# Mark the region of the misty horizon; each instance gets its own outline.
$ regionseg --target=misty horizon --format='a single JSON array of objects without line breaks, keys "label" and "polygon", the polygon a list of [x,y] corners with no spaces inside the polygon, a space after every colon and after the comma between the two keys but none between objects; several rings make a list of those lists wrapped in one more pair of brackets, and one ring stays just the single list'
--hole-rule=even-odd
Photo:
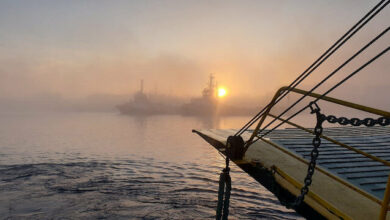
[{"label": "misty horizon", "polygon": [[373,217],[386,218],[390,194],[390,101],[388,97],[390,45],[390,0],[280,0],[274,1],[252,0],[0,0],[0,216],[6,219],[247,219],[369,219]]},{"label": "misty horizon", "polygon": [[[325,1],[308,1],[298,7],[294,1],[274,2],[264,5],[249,0],[246,5],[231,1],[223,3],[201,1],[197,3],[176,1],[156,2],[126,2],[118,1],[112,4],[102,1],[86,1],[80,4],[71,1],[59,5],[45,0],[40,4],[27,2],[2,1],[0,9],[0,100],[28,100],[32,97],[57,96],[65,100],[78,100],[98,94],[118,96],[129,96],[138,90],[140,80],[145,79],[147,92],[187,98],[198,96],[205,84],[210,73],[214,73],[219,84],[227,88],[230,97],[247,97],[252,100],[269,100],[279,87],[287,85],[312,62],[362,14],[377,1],[353,1],[355,6],[346,11],[342,8],[348,1],[329,4]],[[355,37],[339,52],[316,71],[301,88],[307,89],[328,73],[386,26],[390,10],[386,9]],[[377,87],[388,86],[389,77],[386,73],[386,59],[382,59],[354,78],[345,86],[339,89],[337,95],[349,90],[368,90]],[[383,47],[390,37],[386,36],[342,71],[346,74],[356,68],[361,62],[370,58],[376,52],[375,48]],[[311,19],[307,19],[306,11],[310,13]],[[362,97],[363,102],[370,97]],[[377,102],[383,102],[380,96]]]}]

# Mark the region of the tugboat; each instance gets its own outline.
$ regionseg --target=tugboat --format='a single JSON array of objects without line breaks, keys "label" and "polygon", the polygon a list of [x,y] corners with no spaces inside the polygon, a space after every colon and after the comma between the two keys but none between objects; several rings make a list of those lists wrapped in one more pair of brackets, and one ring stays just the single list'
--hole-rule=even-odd
[{"label": "tugboat", "polygon": [[181,112],[184,115],[205,116],[211,116],[216,115],[218,107],[217,89],[217,85],[214,81],[214,76],[211,74],[209,78],[209,82],[207,87],[203,90],[202,95],[202,97],[192,98],[189,103],[182,105]]},{"label": "tugboat", "polygon": [[215,77],[211,74],[210,74],[208,86],[202,91],[202,97],[192,98],[189,103],[182,105],[181,110],[181,115],[192,116],[199,116],[203,117],[212,118],[216,116],[245,116],[252,115],[257,109],[251,108],[247,108],[239,106],[230,105],[225,103],[220,102],[220,98],[224,97],[226,94],[226,90],[223,88],[219,88],[215,81]]},{"label": "tugboat", "polygon": [[173,108],[165,104],[161,103],[156,103],[150,100],[149,100],[148,96],[144,93],[144,84],[143,80],[141,80],[140,89],[136,94],[135,92],[133,99],[126,103],[118,105],[117,107],[121,114],[134,115],[146,115],[167,114],[172,114],[176,112]]}]

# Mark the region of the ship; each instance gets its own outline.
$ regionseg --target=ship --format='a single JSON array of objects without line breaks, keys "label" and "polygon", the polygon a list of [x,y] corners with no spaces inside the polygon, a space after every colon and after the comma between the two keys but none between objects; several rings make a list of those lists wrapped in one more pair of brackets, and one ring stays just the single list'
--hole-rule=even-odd
[{"label": "ship", "polygon": [[132,115],[154,115],[173,114],[177,114],[177,109],[168,104],[157,102],[150,100],[148,96],[144,93],[144,82],[145,81],[141,80],[140,85],[140,90],[134,94],[133,98],[127,102],[116,106],[119,111],[121,114]]},{"label": "ship", "polygon": [[216,84],[214,76],[210,73],[209,81],[207,87],[203,89],[201,97],[192,98],[189,103],[186,103],[181,106],[181,114],[183,115],[198,116],[215,116],[217,113],[219,104],[217,94],[217,84]]},{"label": "ship", "polygon": [[219,90],[218,85],[213,74],[210,74],[209,79],[207,86],[203,89],[201,97],[197,97],[193,98],[189,102],[182,105],[180,111],[182,115],[189,116],[198,116],[203,117],[212,118],[220,116],[250,116],[253,112],[257,112],[254,108],[250,108],[222,103],[218,94]]},{"label": "ship", "polygon": [[[299,89],[297,86],[340,48],[375,16],[388,5],[389,1],[380,1],[311,65],[290,84],[277,90],[271,101],[240,129],[194,129],[193,131],[215,148],[226,159],[226,165],[220,176],[216,219],[228,219],[230,193],[233,181],[229,174],[229,162],[231,161],[275,195],[283,206],[293,209],[304,217],[310,219],[389,219],[390,183],[390,112],[373,106],[367,106],[330,96],[330,93],[367,67],[373,65],[376,60],[390,58],[384,56],[390,49],[387,44],[384,48],[376,47],[375,54],[351,72],[347,72],[342,79],[332,84],[327,84],[328,88],[320,93],[313,92],[336,74],[358,56],[388,32],[390,28],[378,31],[377,35],[366,42],[350,57],[339,66],[319,80],[310,90]],[[275,113],[275,106],[291,93],[298,99],[290,106],[285,108],[282,112]],[[292,120],[296,115],[312,113],[312,127],[305,127]],[[329,106],[336,106],[344,111],[338,115],[332,115]],[[354,112],[370,117],[358,118]],[[281,128],[282,124],[290,127]]]}]

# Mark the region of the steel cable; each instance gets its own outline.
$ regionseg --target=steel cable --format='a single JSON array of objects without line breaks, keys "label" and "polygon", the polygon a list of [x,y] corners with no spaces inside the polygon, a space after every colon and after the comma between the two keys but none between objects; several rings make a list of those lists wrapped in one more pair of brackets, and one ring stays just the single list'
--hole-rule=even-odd
[{"label": "steel cable", "polygon": [[[283,94],[278,98],[274,104],[275,106],[279,102],[293,89],[297,86],[309,75],[331,55],[336,51],[348,40],[374,17],[387,5],[390,1],[385,2],[385,0],[382,0],[352,27],[339,39],[324,53],[311,65],[290,84],[288,90],[283,92]],[[266,106],[258,113],[237,132],[234,136],[240,135],[246,130],[254,124],[263,114],[266,109],[272,104],[270,103]],[[354,31],[353,30],[364,21],[364,23],[360,26]],[[382,5],[376,12],[375,10],[381,5]],[[364,20],[369,16],[370,16],[365,22]],[[382,6],[383,1],[386,3]],[[373,16],[371,14],[374,12]],[[335,49],[331,51],[334,47]],[[339,42],[344,41],[341,43]]]},{"label": "steel cable", "polygon": [[300,98],[270,122],[263,128],[258,132],[261,132],[267,128],[271,125],[282,116],[294,107],[306,97],[325,82],[334,75],[341,69],[360,54],[374,43],[390,30],[390,27],[388,27],[367,44],[358,51],[341,65],[328,75],[321,81],[316,85],[309,91],[306,93]]},{"label": "steel cable", "polygon": [[[342,80],[328,90],[320,96],[316,98],[313,102],[315,103],[331,92],[342,84],[349,79],[355,75],[366,67],[373,62],[385,54],[390,50],[390,47],[388,47],[368,61],[357,69]],[[290,120],[305,110],[310,107],[310,104],[304,107],[286,119],[284,120],[276,126],[260,136],[256,136],[259,137],[251,143],[253,143],[272,132],[285,123],[285,122]]]}]

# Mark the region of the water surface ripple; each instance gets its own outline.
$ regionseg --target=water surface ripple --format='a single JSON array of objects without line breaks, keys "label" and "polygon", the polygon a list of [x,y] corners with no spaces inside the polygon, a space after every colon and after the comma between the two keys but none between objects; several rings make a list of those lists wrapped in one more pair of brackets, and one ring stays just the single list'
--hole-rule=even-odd
[{"label": "water surface ripple", "polygon": [[[4,219],[157,219],[212,219],[215,215],[219,173],[224,163],[221,157],[208,145],[190,132],[193,127],[206,127],[210,125],[197,119],[175,116],[147,118],[141,119],[106,113],[92,114],[43,115],[8,115],[1,118],[9,126],[0,125],[0,216]],[[259,184],[234,165],[231,172],[233,188],[231,198],[230,219],[293,219],[300,218],[297,214],[280,206],[279,202]]]}]

